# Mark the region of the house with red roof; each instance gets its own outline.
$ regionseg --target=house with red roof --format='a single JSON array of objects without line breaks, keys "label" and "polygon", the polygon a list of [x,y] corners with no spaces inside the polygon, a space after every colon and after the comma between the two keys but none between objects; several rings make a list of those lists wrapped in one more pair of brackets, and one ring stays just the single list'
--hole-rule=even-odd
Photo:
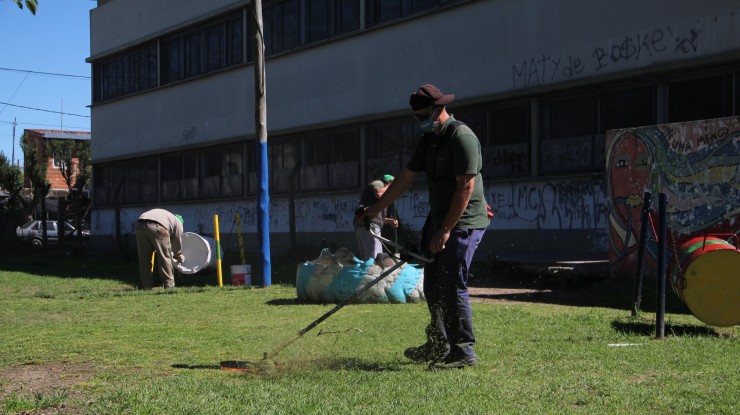
[{"label": "house with red roof", "polygon": [[[48,143],[55,140],[82,140],[89,141],[92,133],[81,131],[51,130],[33,129],[25,129],[24,133],[29,143],[36,143],[37,148],[42,157],[47,163],[47,177],[51,184],[50,191],[48,197],[64,197],[70,192],[61,171],[60,166],[63,162],[59,157],[54,154],[49,154],[48,148]],[[79,172],[77,166],[80,164],[78,158],[73,155],[72,160],[73,165],[72,168],[73,173],[72,180],[72,184]],[[24,188],[31,188],[30,178],[28,174],[28,169],[24,169]],[[24,157],[24,166],[28,166],[27,153]]]}]

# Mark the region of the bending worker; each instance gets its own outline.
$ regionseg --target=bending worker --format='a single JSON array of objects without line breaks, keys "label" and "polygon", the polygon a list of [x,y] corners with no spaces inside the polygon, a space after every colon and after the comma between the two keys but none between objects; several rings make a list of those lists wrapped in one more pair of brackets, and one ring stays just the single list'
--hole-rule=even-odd
[{"label": "bending worker", "polygon": [[[371,235],[371,231],[379,235],[381,234],[381,229],[384,224],[388,224],[394,227],[398,227],[398,220],[393,218],[386,218],[386,208],[370,218],[370,229],[365,227],[362,220],[357,220],[355,224],[355,233],[359,251],[357,254],[358,258],[364,261],[376,258],[378,254],[382,252],[382,245],[380,241]],[[381,197],[389,185],[382,180],[375,180],[368,184],[362,194],[359,202],[361,207],[366,207],[372,205]]]},{"label": "bending worker", "polygon": [[407,358],[419,362],[431,362],[429,369],[438,370],[461,368],[477,364],[477,356],[473,349],[475,341],[467,283],[471,261],[489,223],[481,173],[482,163],[481,147],[478,139],[471,129],[446,112],[446,105],[453,101],[454,95],[445,95],[434,85],[426,84],[411,94],[409,102],[419,130],[424,133],[406,167],[391,183],[379,200],[357,217],[373,217],[402,195],[420,173],[425,172],[427,176],[430,209],[422,232],[421,247],[424,252],[433,256],[434,261],[424,265],[424,291],[431,320],[426,329],[427,341],[420,346],[408,348],[404,353]]},{"label": "bending worker", "polygon": [[183,217],[162,209],[153,209],[143,213],[139,218],[136,227],[136,235],[140,278],[143,289],[151,289],[153,285],[152,254],[155,253],[160,277],[165,288],[173,288],[175,284],[173,269],[173,261],[181,263],[185,260],[182,251]]}]

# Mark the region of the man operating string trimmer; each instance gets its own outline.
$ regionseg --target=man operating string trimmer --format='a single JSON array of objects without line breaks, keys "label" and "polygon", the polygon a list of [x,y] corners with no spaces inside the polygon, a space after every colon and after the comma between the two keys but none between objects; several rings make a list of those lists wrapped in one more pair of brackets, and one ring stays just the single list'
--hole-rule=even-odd
[{"label": "man operating string trimmer", "polygon": [[472,130],[447,113],[445,106],[453,101],[454,94],[444,95],[436,86],[427,84],[418,88],[410,97],[410,103],[417,126],[424,134],[406,168],[394,179],[381,197],[372,205],[357,214],[358,219],[375,216],[403,194],[421,172],[427,173],[430,210],[422,232],[421,249],[434,256],[434,262],[424,264],[424,292],[432,320],[426,329],[427,341],[420,346],[407,348],[404,353],[407,358],[419,362],[431,361],[430,370],[461,368],[476,364],[477,357],[473,349],[475,341],[467,284],[471,260],[489,223],[481,173],[482,159],[480,144]]}]

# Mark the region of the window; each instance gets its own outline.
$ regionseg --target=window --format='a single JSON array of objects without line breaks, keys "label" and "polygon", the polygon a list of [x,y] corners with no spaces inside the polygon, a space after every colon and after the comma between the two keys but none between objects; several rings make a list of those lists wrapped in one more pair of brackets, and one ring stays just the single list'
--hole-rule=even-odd
[{"label": "window", "polygon": [[444,2],[441,0],[411,0],[407,2],[409,7],[409,12],[413,13],[416,12],[425,10],[440,6]]},{"label": "window", "polygon": [[110,166],[94,166],[92,175],[93,199],[94,206],[105,206],[111,204],[112,197],[109,195],[111,190],[109,175]]},{"label": "window", "polygon": [[204,59],[202,58],[205,54],[203,50],[202,44],[204,33],[200,32],[190,34],[186,35],[183,39],[184,67],[185,77],[192,77],[200,74],[204,72]]},{"label": "window", "polygon": [[656,123],[656,96],[655,87],[651,85],[640,87],[606,92],[600,95],[600,127],[599,131],[603,133],[611,129],[615,129],[651,125]]},{"label": "window", "polygon": [[724,74],[693,79],[668,82],[668,122],[680,122],[723,117],[732,114],[731,89],[731,76],[727,80]]},{"label": "window", "polygon": [[60,169],[62,169],[64,165],[64,160],[62,155],[55,153],[54,152],[52,159],[53,167]]},{"label": "window", "polygon": [[276,193],[287,193],[299,190],[298,180],[300,153],[300,142],[296,136],[291,138],[278,140],[273,144],[268,147],[270,190]]},{"label": "window", "polygon": [[220,188],[223,165],[223,153],[218,149],[210,149],[203,152],[203,175],[201,183],[201,190],[200,195],[204,197],[217,197],[220,193]]},{"label": "window", "polygon": [[226,44],[220,40],[224,38],[222,31],[226,28],[220,25],[214,25],[205,29],[205,62],[206,70],[209,71],[215,70],[226,65],[225,58],[225,50]]},{"label": "window", "polygon": [[594,112],[594,96],[590,95],[573,96],[548,100],[545,105],[543,139],[540,144],[540,171],[546,173],[567,172],[589,170],[593,170]]},{"label": "window", "polygon": [[93,63],[93,102],[100,102],[152,88],[157,85],[157,49],[156,42],[149,43],[115,56],[104,61]]},{"label": "window", "polygon": [[270,55],[294,48],[301,44],[300,31],[302,26],[300,22],[301,10],[300,6],[301,4],[300,0],[286,0],[265,8],[263,11],[263,17],[265,37],[265,54]]},{"label": "window", "polygon": [[151,202],[157,200],[157,163],[156,158],[153,157],[142,160],[137,160],[122,164],[117,167],[123,170],[123,176],[125,179],[123,187],[123,198],[122,203]]},{"label": "window", "polygon": [[172,82],[184,78],[184,70],[182,44],[182,37],[177,37],[172,39],[167,40],[162,43],[162,52],[165,64],[163,64],[164,72],[162,75],[162,83]]},{"label": "window", "polygon": [[242,146],[238,144],[229,146],[210,149],[203,152],[203,172],[201,180],[201,190],[199,196],[207,198],[239,196],[243,194],[243,167]]},{"label": "window", "polygon": [[483,167],[481,172],[484,178],[507,177],[515,177],[525,175],[530,172],[530,118],[528,101],[520,101],[511,103],[500,103],[492,107],[475,106],[454,111],[455,119],[464,122],[476,135],[480,141],[483,160]]},{"label": "window", "polygon": [[330,150],[330,158],[328,162],[327,167],[329,174],[328,189],[347,189],[359,186],[360,180],[360,144],[358,129],[354,128],[350,130],[338,131],[330,132],[329,136]]},{"label": "window", "polygon": [[116,201],[121,204],[156,202],[158,182],[156,157],[149,157],[141,159],[121,162],[110,163],[103,165],[96,165],[93,170],[93,202],[97,206],[115,205]]},{"label": "window", "polygon": [[243,146],[241,144],[229,146],[224,149],[221,190],[221,195],[225,197],[234,196],[240,196],[244,194],[244,167]]},{"label": "window", "polygon": [[313,42],[325,39],[331,36],[331,21],[330,6],[331,0],[313,0],[307,4],[307,38],[308,42]]},{"label": "window", "polygon": [[307,43],[315,42],[360,29],[360,7],[359,0],[313,0],[306,3],[306,39]]},{"label": "window", "polygon": [[652,125],[657,122],[657,88],[654,82],[645,82],[639,85],[622,86],[616,85],[588,92],[576,93],[572,95],[544,98],[542,110],[542,133],[539,158],[541,173],[547,173],[594,171],[602,171],[605,167],[605,136],[607,130]]},{"label": "window", "polygon": [[244,63],[244,39],[242,11],[194,28],[184,32],[177,33],[162,40],[161,44],[162,64],[162,84],[169,83],[239,64]]},{"label": "window", "polygon": [[[291,136],[274,140],[268,149],[269,157],[271,192],[280,193],[322,191],[353,188],[359,187],[360,170],[359,131],[356,127],[351,129],[326,130],[303,136]],[[250,192],[256,189],[256,167],[253,179],[250,172]]]},{"label": "window", "polygon": [[402,16],[402,8],[403,0],[366,0],[366,20],[367,26],[371,26],[380,23],[399,18]]},{"label": "window", "polygon": [[365,0],[366,10],[366,24],[368,27],[392,20],[401,18],[419,12],[451,4],[460,2],[465,0]]},{"label": "window", "polygon": [[560,139],[572,137],[590,135],[593,131],[593,98],[589,94],[588,96],[560,99],[549,102],[548,121],[548,139]]},{"label": "window", "polygon": [[[245,46],[244,28],[241,14],[237,16],[228,18],[226,22],[226,25],[224,57],[226,66],[231,66],[243,63],[245,60],[244,52]],[[251,48],[247,48],[247,57],[246,61],[251,61]],[[247,46],[250,42],[246,42]],[[248,29],[247,33],[250,33]]]},{"label": "window", "polygon": [[[404,161],[403,154],[404,144],[408,139],[404,131],[404,124],[403,120],[392,120],[390,121],[383,121],[368,125],[366,132],[366,155],[365,166],[368,181],[377,179],[381,177],[385,174],[397,174],[404,166]],[[414,148],[409,148],[408,157],[413,153]]]},{"label": "window", "polygon": [[185,199],[193,199],[200,196],[199,190],[200,180],[199,172],[201,163],[200,152],[190,152],[182,155],[182,176],[180,180],[180,198]]},{"label": "window", "polygon": [[168,156],[162,158],[161,163],[161,188],[160,193],[162,201],[175,200],[180,199],[180,181],[182,178],[182,155],[176,154]]},{"label": "window", "polygon": [[360,28],[360,4],[359,0],[334,0],[334,4],[335,34],[342,34],[357,30]]},{"label": "window", "polygon": [[506,104],[500,104],[488,111],[489,125],[490,131],[487,142],[483,149],[484,155],[484,164],[483,173],[484,177],[512,177],[530,174],[530,117],[528,101]]},{"label": "window", "polygon": [[329,181],[328,177],[329,171],[328,167],[331,156],[331,152],[326,150],[331,148],[330,140],[326,133],[319,135],[302,139],[303,154],[303,162],[301,166],[301,173],[300,184],[301,190],[324,190],[329,188]]}]

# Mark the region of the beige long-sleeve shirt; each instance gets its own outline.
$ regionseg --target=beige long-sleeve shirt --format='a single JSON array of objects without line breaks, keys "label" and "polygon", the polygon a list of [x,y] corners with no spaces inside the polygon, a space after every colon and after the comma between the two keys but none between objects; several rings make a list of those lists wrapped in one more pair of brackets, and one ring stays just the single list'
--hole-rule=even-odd
[{"label": "beige long-sleeve shirt", "polygon": [[149,220],[157,222],[166,228],[169,233],[172,252],[174,257],[177,258],[182,252],[182,243],[183,225],[173,213],[163,209],[153,209],[143,213],[139,218],[141,220]]}]

